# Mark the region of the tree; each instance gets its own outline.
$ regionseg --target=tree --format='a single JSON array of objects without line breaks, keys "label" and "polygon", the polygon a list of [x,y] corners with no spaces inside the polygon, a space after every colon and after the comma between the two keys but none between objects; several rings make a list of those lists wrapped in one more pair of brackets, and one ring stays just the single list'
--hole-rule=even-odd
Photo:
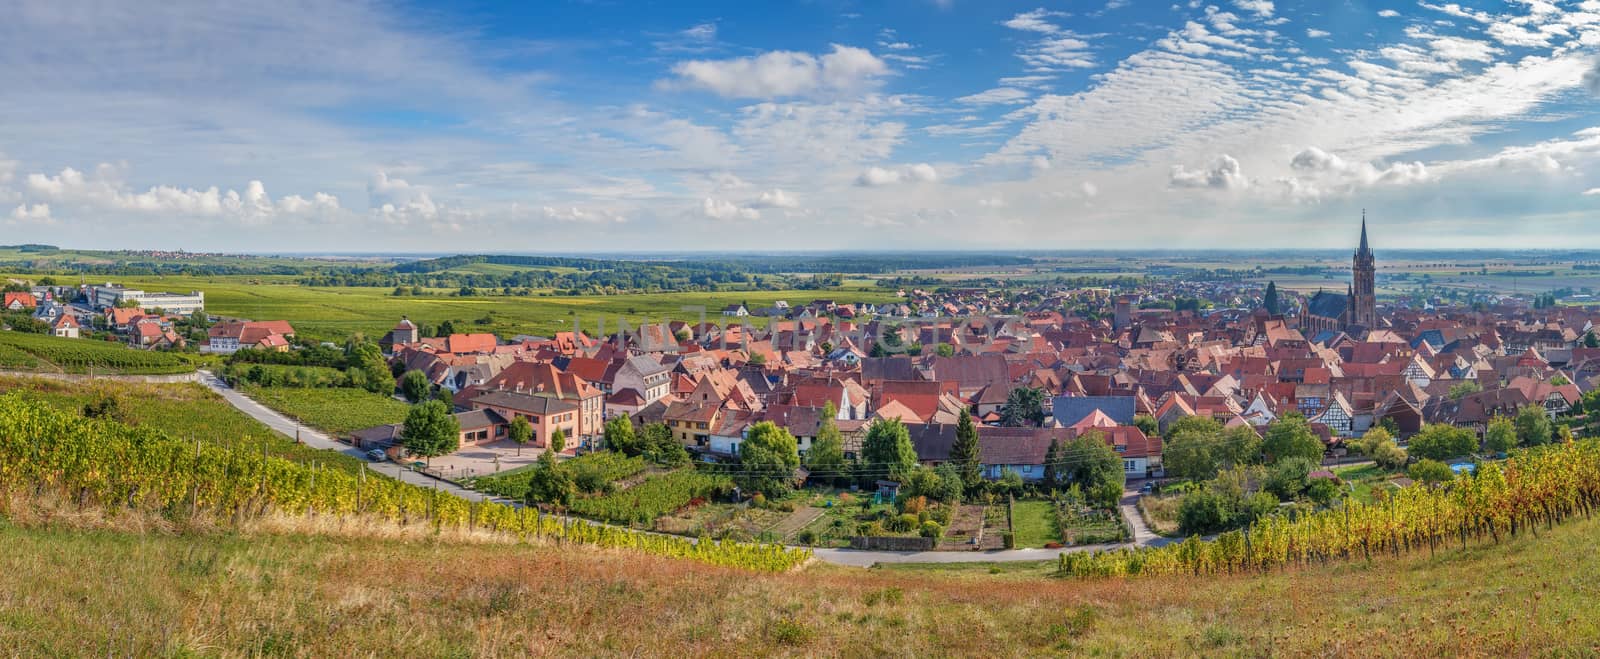
[{"label": "tree", "polygon": [[1305,418],[1297,413],[1290,413],[1280,418],[1269,426],[1262,447],[1270,465],[1294,457],[1304,457],[1313,461],[1320,462],[1325,450],[1321,441],[1311,430]]},{"label": "tree", "polygon": [[607,449],[629,456],[636,456],[643,453],[643,448],[640,444],[630,419],[625,416],[617,416],[605,423],[603,429],[604,443]]},{"label": "tree", "polygon": [[1294,457],[1279,461],[1270,468],[1265,483],[1265,489],[1284,501],[1290,501],[1299,496],[1308,487],[1308,475],[1319,465],[1315,461],[1302,457]]},{"label": "tree", "polygon": [[1122,460],[1099,431],[1089,431],[1067,442],[1061,450],[1063,463],[1058,469],[1063,479],[1063,484],[1078,485],[1094,505],[1105,507],[1114,506],[1121,495],[1126,474]]},{"label": "tree", "polygon": [[900,477],[917,466],[917,457],[907,429],[898,419],[885,419],[879,418],[870,425],[862,446],[862,457],[866,464],[865,473],[870,475],[883,474],[892,479]]},{"label": "tree", "polygon": [[1134,426],[1138,428],[1148,437],[1155,438],[1159,433],[1159,422],[1152,416],[1145,414],[1139,414],[1134,417]]},{"label": "tree", "polygon": [[960,414],[956,428],[956,437],[951,449],[951,462],[957,467],[965,487],[969,490],[976,488],[981,484],[982,478],[981,450],[976,429],[969,412],[964,408]]},{"label": "tree", "polygon": [[1264,294],[1263,301],[1263,306],[1268,313],[1272,315],[1277,315],[1281,313],[1281,304],[1275,282],[1269,281]]},{"label": "tree", "polygon": [[432,384],[428,379],[425,373],[419,370],[409,370],[401,377],[400,388],[406,400],[412,404],[418,403],[428,398]]},{"label": "tree", "polygon": [[457,419],[452,415],[448,406],[439,401],[428,401],[411,407],[407,415],[401,434],[401,445],[411,454],[424,457],[431,465],[431,458],[454,452],[459,446],[459,425]]},{"label": "tree", "polygon": [[367,342],[363,339],[352,344],[347,357],[351,364],[351,382],[361,381],[361,386],[372,393],[391,394],[395,388],[394,377],[384,359],[378,346]]},{"label": "tree", "polygon": [[1519,409],[1514,421],[1519,441],[1523,446],[1537,446],[1550,443],[1553,435],[1553,430],[1548,417],[1542,407],[1535,405],[1528,405]]},{"label": "tree", "polygon": [[670,429],[662,422],[645,424],[640,430],[638,436],[641,450],[646,459],[667,466],[683,466],[691,460],[686,448],[673,437]]},{"label": "tree", "polygon": [[1000,422],[1002,426],[1013,427],[1031,426],[1035,428],[1043,424],[1044,415],[1045,392],[1041,389],[1029,387],[1017,387],[1009,392],[1006,402],[1000,411]]},{"label": "tree", "polygon": [[1518,441],[1516,428],[1514,423],[1511,419],[1501,416],[1497,416],[1488,423],[1484,439],[1484,450],[1491,453],[1500,454],[1506,453],[1516,446]]},{"label": "tree", "polygon": [[1391,437],[1398,435],[1400,432],[1397,421],[1393,417],[1385,416],[1379,421],[1378,425],[1389,433]]},{"label": "tree", "polygon": [[1600,336],[1597,336],[1595,331],[1591,330],[1584,335],[1583,342],[1585,347],[1592,348],[1600,348]]},{"label": "tree", "polygon": [[1448,388],[1448,395],[1451,400],[1458,400],[1468,395],[1481,392],[1483,387],[1475,380],[1464,380]]},{"label": "tree", "polygon": [[442,321],[436,329],[436,336],[441,337],[447,337],[456,333],[453,321],[449,320]]},{"label": "tree", "polygon": [[1313,501],[1322,506],[1330,505],[1341,494],[1341,488],[1333,479],[1323,478],[1310,480],[1304,493]]},{"label": "tree", "polygon": [[769,497],[779,496],[789,491],[795,470],[800,464],[796,440],[789,431],[769,421],[763,421],[749,427],[745,438],[739,447],[741,472],[740,481],[748,489],[759,492]]},{"label": "tree", "polygon": [[1062,484],[1061,474],[1058,467],[1061,463],[1061,454],[1062,448],[1058,439],[1053,436],[1044,457],[1043,476],[1040,484],[1048,490],[1054,491],[1060,488]]},{"label": "tree", "polygon": [[551,433],[548,445],[548,452],[558,454],[565,450],[566,444],[566,436],[564,430],[557,428]]},{"label": "tree", "polygon": [[1442,462],[1431,459],[1422,459],[1408,469],[1408,476],[1415,481],[1427,483],[1440,483],[1452,481],[1455,475],[1450,466]]},{"label": "tree", "polygon": [[517,445],[517,455],[520,456],[521,447],[531,441],[533,436],[533,429],[531,424],[525,417],[516,416],[509,425],[508,432],[508,436],[511,441]]},{"label": "tree", "polygon": [[953,345],[946,343],[940,343],[936,345],[935,351],[938,357],[952,357],[955,351]]},{"label": "tree", "polygon": [[1200,431],[1212,434],[1220,434],[1224,428],[1221,423],[1208,416],[1186,416],[1178,419],[1169,424],[1168,428],[1162,435],[1164,440],[1170,441],[1179,433],[1188,430]]},{"label": "tree", "polygon": [[1212,452],[1214,444],[1220,439],[1220,433],[1212,434],[1199,429],[1188,429],[1175,434],[1163,447],[1163,465],[1166,473],[1170,476],[1195,480],[1203,480],[1214,476],[1218,468]]},{"label": "tree", "polygon": [[817,434],[805,458],[805,466],[821,481],[836,482],[847,467],[843,448],[842,437],[835,419],[837,413],[835,405],[830,400],[823,408]]},{"label": "tree", "polygon": [[562,507],[569,504],[576,491],[575,482],[568,469],[555,460],[554,453],[548,451],[540,456],[529,479],[529,487],[526,497],[528,504],[547,503]]},{"label": "tree", "polygon": [[1446,424],[1428,424],[1409,443],[1409,453],[1415,457],[1442,460],[1470,454],[1478,448],[1478,442],[1471,431]]}]

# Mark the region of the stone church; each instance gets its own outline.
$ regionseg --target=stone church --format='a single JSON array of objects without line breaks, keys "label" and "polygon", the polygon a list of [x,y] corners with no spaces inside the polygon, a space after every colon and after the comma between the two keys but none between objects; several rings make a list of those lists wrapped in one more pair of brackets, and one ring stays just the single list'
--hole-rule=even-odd
[{"label": "stone church", "polygon": [[1325,331],[1342,332],[1358,337],[1377,327],[1378,322],[1375,297],[1375,260],[1368,243],[1365,214],[1363,213],[1359,246],[1354,253],[1352,267],[1352,281],[1345,294],[1323,291],[1317,291],[1301,309],[1300,330],[1309,340]]}]

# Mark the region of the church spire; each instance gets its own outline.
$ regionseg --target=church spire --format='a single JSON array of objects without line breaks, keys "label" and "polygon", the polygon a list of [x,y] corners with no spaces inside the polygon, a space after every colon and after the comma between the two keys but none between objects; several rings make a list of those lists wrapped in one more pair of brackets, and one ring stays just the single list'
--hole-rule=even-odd
[{"label": "church spire", "polygon": [[1369,249],[1367,235],[1365,210],[1363,208],[1362,212],[1361,235],[1360,239],[1359,252],[1365,253],[1370,251]]}]

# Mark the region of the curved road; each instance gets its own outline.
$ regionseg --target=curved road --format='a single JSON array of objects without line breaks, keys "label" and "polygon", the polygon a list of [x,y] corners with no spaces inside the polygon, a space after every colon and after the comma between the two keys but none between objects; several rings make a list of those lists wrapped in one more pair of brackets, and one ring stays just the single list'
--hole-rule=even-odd
[{"label": "curved road", "polygon": [[[1139,493],[1125,492],[1119,509],[1134,531],[1134,542],[1069,547],[1054,549],[1025,549],[978,551],[938,551],[904,552],[824,548],[813,548],[814,555],[820,560],[837,565],[867,567],[880,563],[944,563],[1033,561],[1052,560],[1064,553],[1162,545],[1172,541],[1150,532],[1135,506]],[[404,467],[394,462],[375,463],[367,460],[363,451],[307,427],[257,402],[232,388],[209,371],[200,371],[200,381],[237,409],[285,436],[315,448],[336,451],[361,459],[373,471],[422,487],[435,488],[472,501],[491,501],[520,507],[520,502],[489,496]],[[578,520],[597,524],[591,520]]]}]

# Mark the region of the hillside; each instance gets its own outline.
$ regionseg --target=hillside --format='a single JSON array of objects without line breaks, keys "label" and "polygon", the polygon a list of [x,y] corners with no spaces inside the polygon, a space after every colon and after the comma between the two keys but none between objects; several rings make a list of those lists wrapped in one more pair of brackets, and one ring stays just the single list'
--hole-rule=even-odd
[{"label": "hillside", "polygon": [[591,547],[542,547],[265,534],[146,535],[0,524],[0,643],[22,654],[206,654],[440,656],[553,654],[587,656],[916,655],[977,654],[1027,656],[1071,651],[1141,656],[1208,654],[1496,655],[1593,653],[1600,644],[1600,619],[1591,610],[1600,590],[1592,575],[1600,570],[1600,521],[1576,521],[1541,537],[1405,559],[1248,577],[1067,581],[1028,571],[1004,574],[863,571],[814,565],[803,572],[769,575]]}]

